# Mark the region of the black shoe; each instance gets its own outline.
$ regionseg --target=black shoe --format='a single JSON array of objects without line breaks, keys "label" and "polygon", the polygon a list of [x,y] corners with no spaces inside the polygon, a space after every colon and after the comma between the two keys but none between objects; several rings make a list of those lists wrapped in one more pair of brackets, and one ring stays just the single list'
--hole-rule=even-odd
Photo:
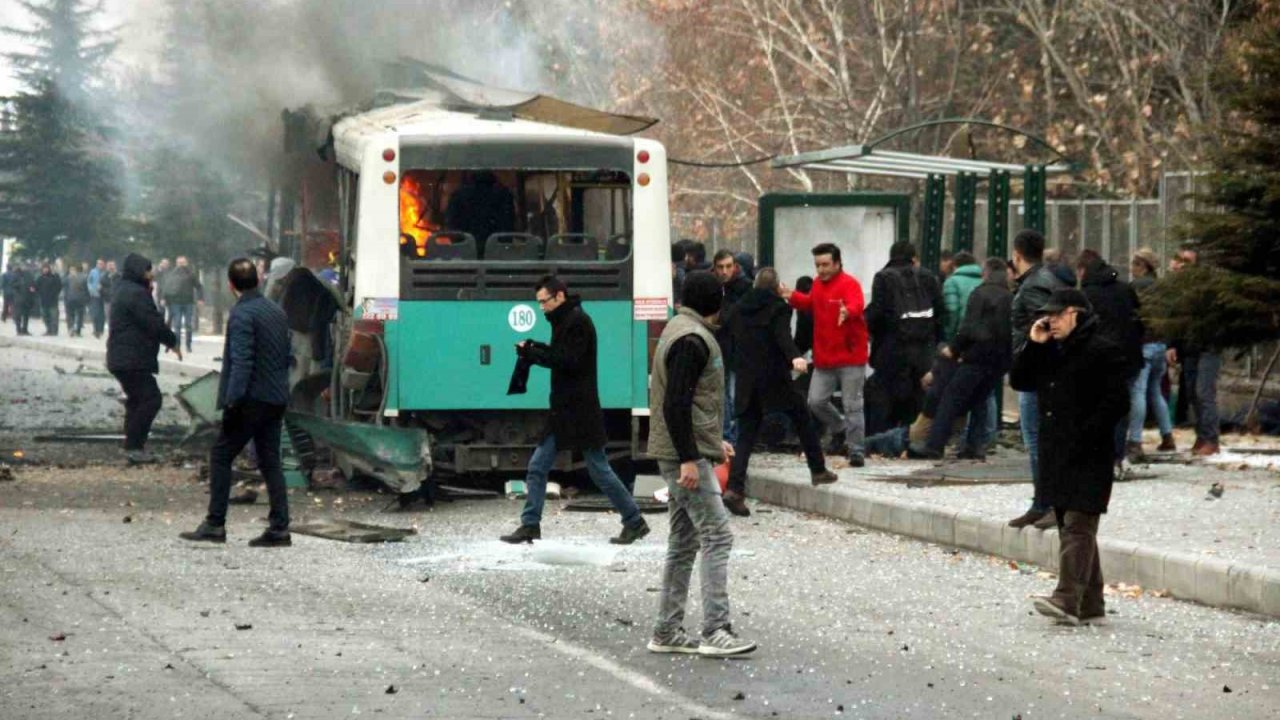
[{"label": "black shoe", "polygon": [[865,466],[865,460],[863,452],[851,452],[848,458],[850,467],[860,468]]},{"label": "black shoe", "polygon": [[640,521],[636,526],[624,526],[619,536],[610,538],[610,543],[617,545],[629,545],[641,539],[650,533],[650,528],[645,520],[642,517]]},{"label": "black shoe", "polygon": [[154,464],[158,462],[158,458],[153,454],[144,450],[132,450],[126,452],[126,458],[128,465],[132,466],[139,465]]},{"label": "black shoe", "polygon": [[226,543],[226,534],[225,527],[218,527],[212,526],[206,522],[202,522],[195,531],[185,532],[180,533],[179,537],[188,541],[201,542]]},{"label": "black shoe", "polygon": [[906,451],[907,459],[942,460],[944,455],[940,452],[932,452],[925,447],[913,444],[909,444]]},{"label": "black shoe", "polygon": [[817,486],[835,483],[839,479],[837,474],[826,469],[816,473],[811,473],[811,485]]},{"label": "black shoe", "polygon": [[259,537],[255,538],[247,544],[251,547],[287,547],[292,545],[290,531],[266,530]]},{"label": "black shoe", "polygon": [[823,449],[825,454],[829,456],[848,455],[848,449],[845,440],[845,433],[834,433],[829,440],[827,446]]},{"label": "black shoe", "polygon": [[1009,527],[1020,528],[1025,527],[1034,523],[1045,517],[1048,513],[1045,511],[1028,510],[1026,513],[1008,522]]},{"label": "black shoe", "polygon": [[957,455],[957,459],[964,460],[971,460],[981,462],[986,462],[986,452],[981,450],[962,449]]},{"label": "black shoe", "polygon": [[745,502],[745,496],[733,490],[728,490],[722,495],[723,504],[730,513],[736,516],[743,517],[748,517],[752,514]]},{"label": "black shoe", "polygon": [[531,543],[535,540],[541,540],[540,525],[521,525],[516,531],[508,535],[504,535],[500,537],[501,541],[512,544]]}]

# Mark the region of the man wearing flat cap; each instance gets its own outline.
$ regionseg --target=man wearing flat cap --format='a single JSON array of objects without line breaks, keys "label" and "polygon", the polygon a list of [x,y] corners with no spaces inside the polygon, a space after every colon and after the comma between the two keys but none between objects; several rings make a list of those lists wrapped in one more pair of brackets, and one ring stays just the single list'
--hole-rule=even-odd
[{"label": "man wearing flat cap", "polygon": [[1024,342],[1017,347],[1009,382],[1016,390],[1038,394],[1039,468],[1046,501],[1056,514],[1060,539],[1059,582],[1052,595],[1034,597],[1034,607],[1040,613],[1065,624],[1096,624],[1105,621],[1103,582],[1096,539],[1100,515],[1106,512],[1112,489],[1115,426],[1128,412],[1128,360],[1123,349],[1100,332],[1098,320],[1084,293],[1074,288],[1055,289],[1046,303],[1041,306]]}]

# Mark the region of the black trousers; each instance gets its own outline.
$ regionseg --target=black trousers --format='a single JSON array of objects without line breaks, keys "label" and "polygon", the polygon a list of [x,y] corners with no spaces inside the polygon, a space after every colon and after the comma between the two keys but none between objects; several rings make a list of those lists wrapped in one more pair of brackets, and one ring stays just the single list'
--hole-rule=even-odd
[{"label": "black trousers", "polygon": [[285,407],[248,400],[234,408],[224,409],[221,431],[210,453],[210,500],[206,522],[215,527],[225,526],[232,481],[232,462],[249,442],[253,441],[257,455],[259,470],[265,480],[270,504],[269,527],[271,531],[287,531],[289,526],[288,496],[280,458],[280,444]]},{"label": "black trousers", "polygon": [[922,377],[930,370],[934,353],[932,345],[908,346],[897,347],[891,354],[891,363],[889,367],[877,370],[868,381],[865,391],[867,434],[880,433],[895,427],[909,426],[924,407],[925,391],[921,384]]},{"label": "black trousers", "polygon": [[83,329],[86,311],[86,303],[78,301],[68,301],[66,304],[68,335],[80,335]]},{"label": "black trousers", "polygon": [[25,302],[19,301],[13,305],[13,316],[17,334],[28,334],[30,311],[29,307]]},{"label": "black trousers", "polygon": [[143,450],[155,419],[159,412],[162,402],[162,395],[154,375],[148,371],[113,372],[126,395],[125,451],[138,451]]},{"label": "black trousers", "polygon": [[[933,417],[934,421],[927,440],[927,449],[934,453],[944,453],[955,420],[971,413],[969,422],[984,428],[987,421],[987,403],[1001,376],[994,369],[975,364],[958,363],[942,393]],[[982,452],[986,448],[966,447],[971,452]]]},{"label": "black trousers", "polygon": [[[749,461],[764,418],[764,401],[759,393],[749,401],[746,412],[738,416],[739,434],[734,456],[731,460],[727,489],[744,495]],[[805,399],[793,392],[786,394],[790,399],[786,406],[776,409],[788,417],[796,428],[811,474],[825,471],[825,464],[815,423],[808,409]]]},{"label": "black trousers", "polygon": [[49,304],[43,304],[41,310],[43,319],[47,334],[52,335],[57,335],[59,326],[59,308],[57,302]]},{"label": "black trousers", "polygon": [[15,308],[15,297],[12,293],[3,295],[3,308],[0,312],[0,320],[8,320],[11,316]]}]

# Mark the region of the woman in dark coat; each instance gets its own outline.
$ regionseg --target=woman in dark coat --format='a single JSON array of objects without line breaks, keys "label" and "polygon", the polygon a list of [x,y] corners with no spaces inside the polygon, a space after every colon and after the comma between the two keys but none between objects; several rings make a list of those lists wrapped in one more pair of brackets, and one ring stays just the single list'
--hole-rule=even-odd
[{"label": "woman in dark coat", "polygon": [[1035,599],[1036,610],[1068,623],[1093,622],[1105,616],[1102,594],[1103,583],[1095,537],[1100,515],[1107,511],[1113,483],[1112,458],[1115,426],[1128,412],[1128,360],[1120,347],[1103,334],[1087,298],[1078,289],[1057,289],[1041,309],[1027,340],[1016,352],[1009,382],[1014,389],[1037,393],[1039,406],[1039,468],[1045,501],[1055,510],[1061,540],[1059,584],[1052,595]]},{"label": "woman in dark coat", "polygon": [[607,438],[597,385],[597,335],[591,319],[583,310],[578,295],[567,295],[567,286],[556,276],[546,276],[536,287],[537,299],[553,329],[550,344],[527,340],[516,346],[521,359],[551,369],[550,415],[548,431],[531,456],[526,478],[527,499],[518,530],[500,538],[508,543],[525,543],[541,538],[540,523],[545,498],[547,478],[559,450],[573,450],[582,452],[590,477],[621,514],[624,527],[620,535],[610,540],[615,544],[629,544],[647,535],[649,530],[633,498],[609,465],[605,449]]}]

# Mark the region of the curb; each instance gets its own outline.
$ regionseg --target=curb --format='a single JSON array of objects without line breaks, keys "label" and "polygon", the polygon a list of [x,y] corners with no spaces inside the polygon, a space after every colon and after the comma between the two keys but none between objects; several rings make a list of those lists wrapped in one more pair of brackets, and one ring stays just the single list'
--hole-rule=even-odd
[{"label": "curb", "polygon": [[[106,349],[70,347],[33,338],[5,336],[0,338],[0,347],[16,347],[40,351],[63,357],[73,358],[83,362],[94,362],[105,366],[106,356]],[[162,358],[158,359],[160,374],[177,375],[191,379],[196,379],[219,369],[190,362],[180,362],[176,359]]]},{"label": "curb", "polygon": [[[952,508],[857,490],[843,483],[816,488],[799,480],[787,480],[767,471],[752,474],[748,482],[748,495],[762,501],[804,512],[811,512],[886,532],[1035,564],[1050,570],[1058,569],[1059,534],[1030,528],[1009,528],[1005,522]],[[1166,590],[1174,597],[1216,607],[1240,609],[1280,618],[1280,570],[1155,548],[1124,540],[1098,538],[1103,573],[1108,582],[1123,582],[1147,588]]]}]

